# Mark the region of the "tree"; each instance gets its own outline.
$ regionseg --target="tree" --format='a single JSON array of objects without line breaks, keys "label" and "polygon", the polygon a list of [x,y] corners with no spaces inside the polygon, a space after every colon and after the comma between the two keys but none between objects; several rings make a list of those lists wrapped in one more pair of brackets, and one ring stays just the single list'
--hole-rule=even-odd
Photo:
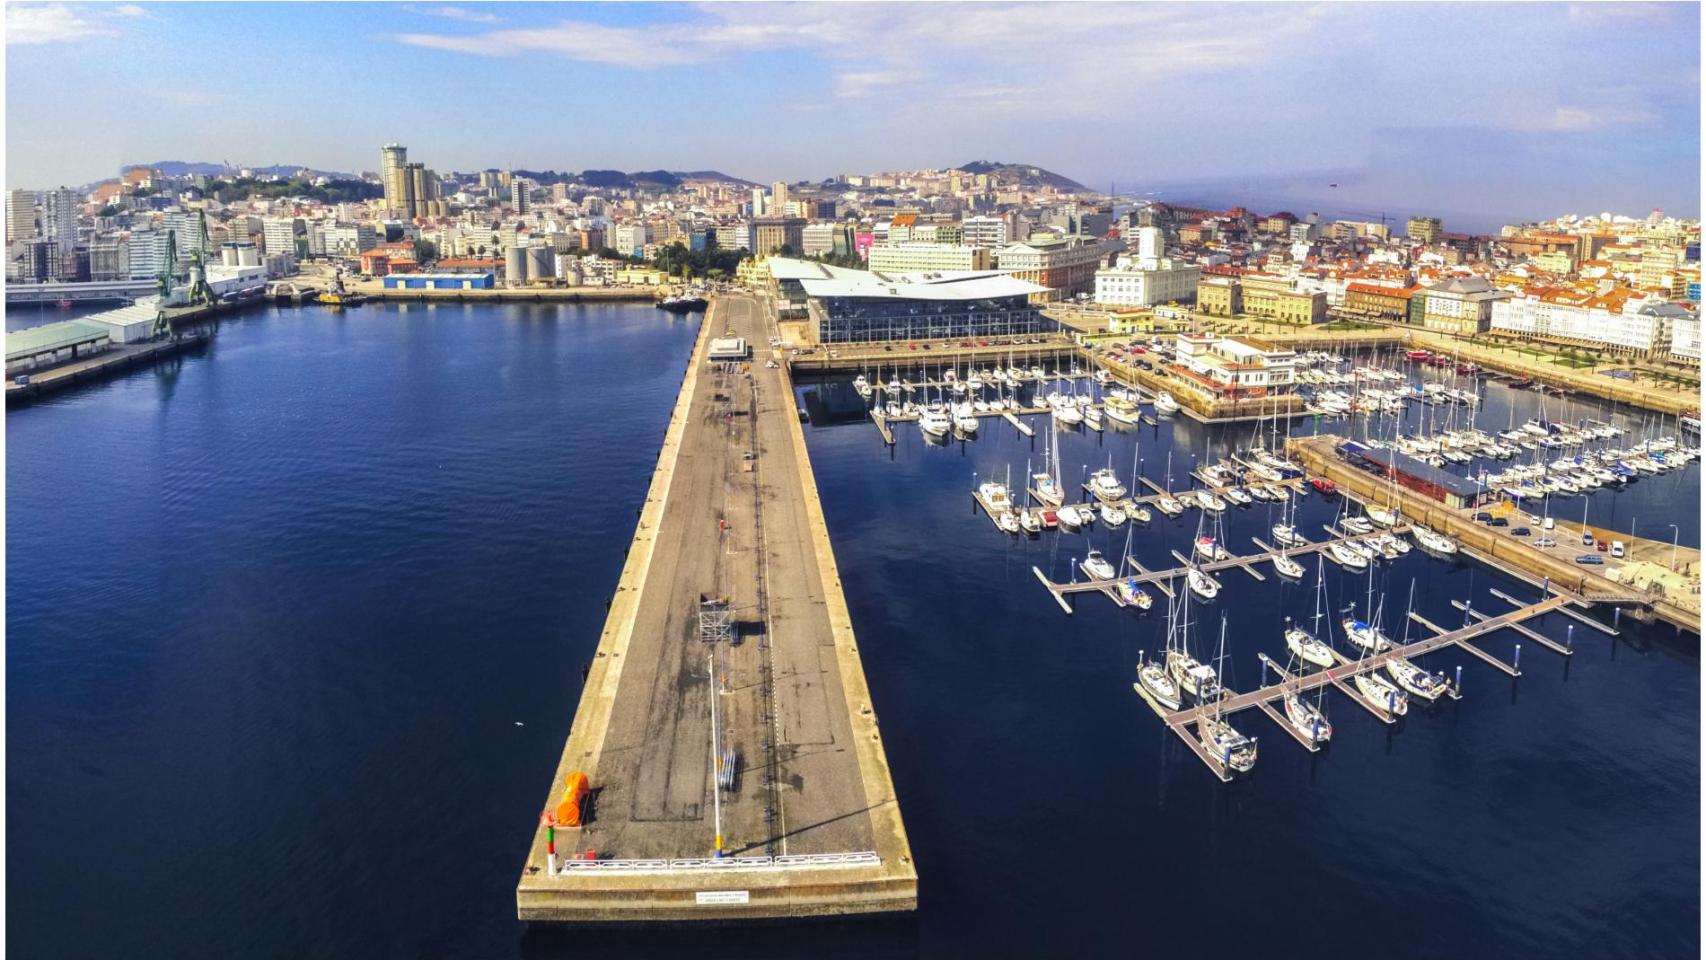
[{"label": "tree", "polygon": [[438,259],[438,252],[436,246],[433,242],[423,239],[416,239],[413,245],[416,263],[423,263],[433,262]]}]

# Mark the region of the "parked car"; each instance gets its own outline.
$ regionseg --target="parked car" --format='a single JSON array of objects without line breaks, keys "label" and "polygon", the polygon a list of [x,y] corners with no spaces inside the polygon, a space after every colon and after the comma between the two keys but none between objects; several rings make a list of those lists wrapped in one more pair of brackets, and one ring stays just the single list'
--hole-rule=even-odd
[{"label": "parked car", "polygon": [[1585,531],[1582,534],[1582,542],[1583,546],[1593,546],[1595,542],[1595,538],[1591,532]]},{"label": "parked car", "polygon": [[1475,522],[1490,522],[1493,518],[1492,513],[1483,511],[1475,514],[1473,518]]},{"label": "parked car", "polygon": [[1609,544],[1605,541],[1598,541],[1596,544],[1597,551],[1602,552],[1607,552]]},{"label": "parked car", "polygon": [[1598,565],[1603,564],[1604,559],[1596,554],[1583,554],[1576,557],[1576,563],[1584,565]]},{"label": "parked car", "polygon": [[1534,540],[1534,546],[1544,549],[1556,546],[1558,541],[1548,537],[1542,537]]},{"label": "parked car", "polygon": [[1503,517],[1495,517],[1489,521],[1488,525],[1491,527],[1509,527],[1509,521]]},{"label": "parked car", "polygon": [[1610,550],[1610,555],[1614,558],[1622,559],[1625,555],[1625,544],[1621,541],[1613,541]]},{"label": "parked car", "polygon": [[1517,527],[1511,531],[1511,535],[1517,537],[1525,537],[1531,535],[1531,529],[1525,526],[1523,527]]}]

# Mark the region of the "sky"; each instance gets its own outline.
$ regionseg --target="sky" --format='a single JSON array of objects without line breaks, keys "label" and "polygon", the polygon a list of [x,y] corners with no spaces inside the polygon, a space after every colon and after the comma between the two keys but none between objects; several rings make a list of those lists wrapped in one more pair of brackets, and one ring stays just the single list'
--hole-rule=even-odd
[{"label": "sky", "polygon": [[1099,188],[1267,207],[1308,205],[1337,214],[1438,214],[1459,223],[1606,211],[1700,215],[1700,8],[1696,3],[1004,4],[95,4],[6,3],[6,187],[41,188],[114,176],[121,165],[173,159],[374,171],[382,143],[397,141],[432,169],[714,169],[759,182],[817,180],[843,173],[953,166],[979,159],[1037,164]]}]

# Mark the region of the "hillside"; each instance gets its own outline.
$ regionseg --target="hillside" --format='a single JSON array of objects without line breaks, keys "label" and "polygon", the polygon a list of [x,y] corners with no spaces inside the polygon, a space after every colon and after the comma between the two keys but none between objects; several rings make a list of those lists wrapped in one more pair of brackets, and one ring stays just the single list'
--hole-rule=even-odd
[{"label": "hillside", "polygon": [[956,168],[964,172],[976,174],[998,174],[1004,179],[1017,180],[1023,187],[1050,186],[1058,190],[1072,192],[1090,192],[1089,188],[1064,176],[1034,165],[989,161],[975,161]]}]

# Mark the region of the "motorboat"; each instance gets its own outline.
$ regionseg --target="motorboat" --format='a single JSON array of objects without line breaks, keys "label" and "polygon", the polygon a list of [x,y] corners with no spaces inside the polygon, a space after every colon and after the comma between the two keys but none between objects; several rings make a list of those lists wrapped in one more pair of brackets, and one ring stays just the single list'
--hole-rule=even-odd
[{"label": "motorboat", "polygon": [[1241,487],[1233,486],[1226,488],[1223,493],[1227,501],[1240,505],[1249,505],[1252,501],[1252,496]]},{"label": "motorboat", "polygon": [[931,405],[924,408],[920,414],[919,419],[920,428],[923,433],[936,437],[944,437],[953,429],[954,423],[948,412],[938,405]]},{"label": "motorboat", "polygon": [[1348,534],[1357,535],[1367,534],[1373,532],[1373,525],[1365,517],[1345,516],[1339,520],[1339,527]]},{"label": "motorboat", "polygon": [[1057,423],[1072,425],[1084,423],[1084,415],[1081,408],[1071,403],[1059,403],[1051,405],[1051,412],[1054,419]]},{"label": "motorboat", "polygon": [[1135,424],[1139,422],[1141,414],[1136,405],[1128,399],[1112,396],[1108,396],[1104,401],[1103,408],[1108,418],[1113,421],[1126,424]]},{"label": "motorboat", "polygon": [[993,514],[1005,513],[1011,510],[1012,503],[1009,489],[1005,484],[997,481],[986,481],[978,485],[978,494],[987,509]]},{"label": "motorboat", "polygon": [[1027,534],[1039,534],[1042,528],[1042,522],[1035,512],[1027,510],[1019,513],[1019,526]]},{"label": "motorboat", "polygon": [[1271,532],[1275,539],[1283,546],[1297,546],[1305,541],[1292,524],[1276,524],[1271,527]]},{"label": "motorboat", "polygon": [[1208,490],[1197,490],[1197,497],[1198,505],[1207,512],[1220,512],[1225,509],[1226,503]]},{"label": "motorboat", "polygon": [[979,423],[972,406],[966,403],[960,403],[953,406],[952,418],[954,430],[963,436],[976,435]]},{"label": "motorboat", "polygon": [[1179,710],[1182,702],[1180,688],[1161,665],[1151,662],[1146,662],[1138,666],[1139,681],[1134,684],[1134,688],[1146,693],[1158,703],[1171,710]]},{"label": "motorboat", "polygon": [[1112,468],[1102,468],[1091,474],[1089,484],[1092,492],[1102,503],[1113,503],[1124,499],[1129,492],[1127,488],[1118,478]]},{"label": "motorboat", "polygon": [[1086,575],[1095,580],[1112,580],[1116,575],[1115,567],[1099,551],[1092,549],[1080,565]]},{"label": "motorboat", "polygon": [[1077,529],[1094,523],[1094,513],[1087,508],[1074,505],[1068,505],[1058,509],[1058,515],[1061,525],[1071,529]]},{"label": "motorboat", "polygon": [[1164,494],[1157,497],[1155,504],[1158,509],[1167,516],[1174,517],[1178,516],[1184,512],[1185,506],[1181,501],[1169,495]]},{"label": "motorboat", "polygon": [[1115,504],[1103,502],[1098,508],[1098,512],[1103,522],[1110,527],[1117,527],[1124,524],[1128,518],[1124,509]]},{"label": "motorboat", "polygon": [[1391,527],[1397,524],[1399,520],[1397,512],[1387,507],[1369,506],[1366,511],[1368,520],[1383,527]]},{"label": "motorboat", "polygon": [[872,388],[867,379],[863,374],[856,376],[853,382],[853,387],[860,397],[868,400],[872,394]]},{"label": "motorboat", "polygon": [[1180,408],[1178,403],[1168,392],[1162,391],[1157,394],[1154,403],[1155,412],[1161,416],[1169,416],[1177,412]]},{"label": "motorboat", "polygon": [[996,522],[999,529],[1006,533],[1013,534],[1019,533],[1021,529],[1021,523],[1017,515],[1012,512],[1004,512],[997,515]]}]

